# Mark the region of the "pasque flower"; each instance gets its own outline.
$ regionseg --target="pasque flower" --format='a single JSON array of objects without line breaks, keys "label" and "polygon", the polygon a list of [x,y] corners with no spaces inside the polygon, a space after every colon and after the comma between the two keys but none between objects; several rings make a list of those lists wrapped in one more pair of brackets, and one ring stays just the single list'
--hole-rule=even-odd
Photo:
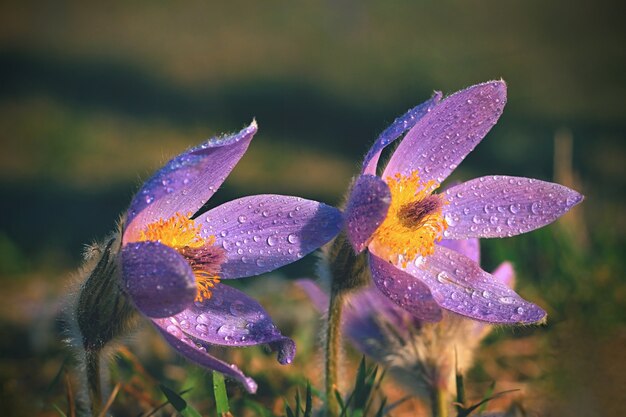
[{"label": "pasque flower", "polygon": [[261,274],[297,260],[332,239],[342,226],[341,212],[319,202],[289,196],[273,195],[250,196],[227,202],[196,216],[197,212],[215,192],[244,153],[258,127],[254,123],[233,135],[212,139],[175,157],[145,182],[132,201],[123,224],[120,251],[121,287],[140,311],[149,318],[169,343],[180,353],[193,361],[237,379],[251,392],[256,391],[256,384],[236,367],[218,359],[207,352],[209,345],[232,346],[247,346],[265,344],[278,351],[278,362],[290,363],[295,353],[295,343],[280,333],[266,312],[257,302],[238,290],[223,284],[227,280]]},{"label": "pasque flower", "polygon": [[[366,287],[351,293],[346,302],[342,317],[341,327],[343,332],[359,350],[379,363],[385,365],[391,374],[413,394],[429,400],[444,392],[451,393],[455,392],[455,369],[467,370],[471,367],[474,351],[493,327],[485,322],[473,320],[456,314],[443,312],[443,318],[435,323],[423,321],[399,306],[381,293],[373,283]],[[479,264],[480,252],[478,239],[473,238],[465,240],[442,240],[439,244],[457,252]],[[323,312],[328,310],[329,298],[328,293],[312,280],[299,280],[298,284],[307,294],[317,309]],[[508,262],[503,262],[493,271],[492,275],[496,281],[510,288],[514,286],[515,275],[512,265]]]},{"label": "pasque flower", "polygon": [[[408,111],[383,132],[365,157],[361,173],[353,185],[345,211],[347,236],[357,254],[367,249],[373,282],[380,292],[396,304],[422,320],[437,321],[441,319],[443,309],[481,321],[509,324],[542,322],[546,314],[541,308],[522,299],[511,289],[480,268],[469,256],[437,243],[442,239],[492,238],[514,236],[543,226],[555,220],[583,199],[582,195],[564,186],[533,179],[500,175],[485,176],[450,187],[440,193],[434,193],[439,186],[496,123],[506,102],[506,84],[502,81],[493,81],[469,87],[442,100],[438,92],[428,101]],[[407,130],[409,130],[378,177],[376,172],[381,151]]]}]

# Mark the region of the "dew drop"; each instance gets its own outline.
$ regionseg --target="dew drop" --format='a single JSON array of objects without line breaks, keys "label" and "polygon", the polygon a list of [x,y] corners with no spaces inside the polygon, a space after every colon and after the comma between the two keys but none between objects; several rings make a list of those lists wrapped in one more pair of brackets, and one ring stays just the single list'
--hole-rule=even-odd
[{"label": "dew drop", "polygon": [[207,326],[204,324],[197,324],[195,328],[197,332],[201,333],[202,334],[206,334],[208,330],[208,326]]},{"label": "dew drop", "polygon": [[491,293],[489,291],[485,290],[482,293],[483,298],[488,299],[491,297]]},{"label": "dew drop", "polygon": [[238,222],[241,224],[245,223],[247,220],[246,216],[242,215],[241,214],[238,218]]},{"label": "dew drop", "polygon": [[266,241],[268,246],[275,246],[277,242],[277,239],[273,236],[269,236]]},{"label": "dew drop", "polygon": [[501,303],[506,304],[511,304],[514,302],[514,298],[509,296],[504,296],[506,297],[500,297],[499,300]]},{"label": "dew drop", "polygon": [[244,312],[245,306],[243,302],[239,300],[235,300],[229,307],[229,312],[234,316],[238,316],[240,315]]}]

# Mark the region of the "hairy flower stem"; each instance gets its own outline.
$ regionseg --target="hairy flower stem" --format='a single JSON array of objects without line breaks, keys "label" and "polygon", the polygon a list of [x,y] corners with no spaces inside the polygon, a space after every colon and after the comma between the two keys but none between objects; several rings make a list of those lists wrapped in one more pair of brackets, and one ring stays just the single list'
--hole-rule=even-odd
[{"label": "hairy flower stem", "polygon": [[98,416],[102,411],[105,388],[102,384],[108,374],[108,367],[102,367],[101,361],[106,348],[116,338],[128,332],[134,323],[135,310],[119,286],[119,275],[120,271],[118,255],[120,248],[119,233],[111,238],[103,245],[92,248],[83,270],[86,278],[81,285],[73,306],[70,311],[69,321],[73,347],[78,350],[79,357],[83,362],[78,371],[84,372],[82,388],[87,391],[80,397],[83,401],[88,400],[89,404],[80,404],[80,410],[87,415]]},{"label": "hairy flower stem", "polygon": [[437,387],[433,386],[431,389],[431,405],[432,417],[448,417],[448,394],[447,390],[443,387]]},{"label": "hairy flower stem", "polygon": [[327,417],[336,417],[339,413],[339,406],[334,392],[338,389],[338,364],[341,346],[340,331],[341,318],[344,298],[343,291],[331,293],[328,314],[328,318],[326,344],[326,360],[325,369],[326,373],[325,378],[327,409]]},{"label": "hairy flower stem", "polygon": [[344,302],[350,292],[366,286],[370,281],[370,274],[365,253],[356,254],[347,239],[345,233],[341,232],[333,242],[326,253],[331,276],[331,287],[326,338],[326,361],[325,365],[326,403],[328,417],[336,417],[339,413],[339,407],[335,394],[338,389],[338,370],[340,358],[341,342],[341,317]]}]

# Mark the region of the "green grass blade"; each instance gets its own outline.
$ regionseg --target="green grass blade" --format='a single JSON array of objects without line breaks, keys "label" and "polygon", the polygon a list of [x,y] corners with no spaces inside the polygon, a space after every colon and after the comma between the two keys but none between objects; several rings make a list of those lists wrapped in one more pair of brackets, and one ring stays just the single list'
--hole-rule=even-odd
[{"label": "green grass blade", "polygon": [[228,398],[225,385],[224,378],[223,374],[213,370],[213,391],[215,399],[218,417],[222,415],[229,412],[229,407]]}]

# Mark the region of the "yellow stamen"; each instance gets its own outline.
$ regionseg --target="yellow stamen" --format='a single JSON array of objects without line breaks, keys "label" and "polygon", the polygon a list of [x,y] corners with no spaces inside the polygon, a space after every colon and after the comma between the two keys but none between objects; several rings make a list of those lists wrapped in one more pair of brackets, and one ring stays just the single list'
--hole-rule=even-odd
[{"label": "yellow stamen", "polygon": [[377,253],[394,263],[399,262],[404,266],[418,256],[425,256],[430,255],[434,252],[435,242],[441,240],[443,231],[447,228],[447,224],[442,214],[442,206],[448,203],[439,195],[431,195],[432,191],[438,187],[437,181],[431,180],[422,183],[416,169],[409,176],[404,176],[398,173],[393,177],[388,177],[386,181],[391,191],[391,202],[386,219],[373,235],[372,243],[376,248]]},{"label": "yellow stamen", "polygon": [[145,230],[141,231],[138,241],[157,241],[178,251],[189,263],[196,279],[197,293],[195,300],[200,302],[210,298],[212,294],[211,289],[221,281],[217,272],[220,264],[208,262],[202,257],[207,255],[201,249],[213,245],[216,239],[213,235],[206,238],[200,237],[201,227],[196,225],[194,220],[190,219],[191,213],[185,215],[177,213],[170,218],[165,220],[161,219],[146,226]]}]

